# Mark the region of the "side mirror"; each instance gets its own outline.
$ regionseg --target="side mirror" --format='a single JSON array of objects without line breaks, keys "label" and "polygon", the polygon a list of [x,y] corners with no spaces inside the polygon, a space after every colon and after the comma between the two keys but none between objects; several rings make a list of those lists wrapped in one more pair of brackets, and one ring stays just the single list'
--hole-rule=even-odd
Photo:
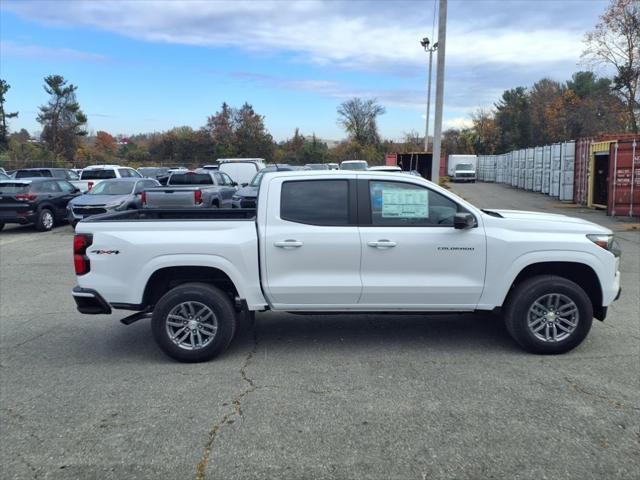
[{"label": "side mirror", "polygon": [[73,192],[74,194],[81,193],[81,190],[77,188],[74,188]]},{"label": "side mirror", "polygon": [[456,213],[454,217],[454,229],[466,229],[471,228],[475,226],[475,218],[472,214],[464,212],[466,213]]}]

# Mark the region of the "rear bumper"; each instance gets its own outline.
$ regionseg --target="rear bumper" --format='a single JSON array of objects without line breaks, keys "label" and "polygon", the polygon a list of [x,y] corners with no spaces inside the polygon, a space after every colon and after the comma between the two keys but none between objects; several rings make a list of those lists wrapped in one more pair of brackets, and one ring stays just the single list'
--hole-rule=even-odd
[{"label": "rear bumper", "polygon": [[112,310],[110,306],[102,296],[97,291],[77,286],[72,289],[72,295],[76,303],[77,308],[80,313],[87,314],[111,314]]},{"label": "rear bumper", "polygon": [[25,225],[34,223],[36,219],[36,212],[33,210],[28,210],[24,210],[10,211],[0,211],[0,223],[11,224],[18,224]]}]

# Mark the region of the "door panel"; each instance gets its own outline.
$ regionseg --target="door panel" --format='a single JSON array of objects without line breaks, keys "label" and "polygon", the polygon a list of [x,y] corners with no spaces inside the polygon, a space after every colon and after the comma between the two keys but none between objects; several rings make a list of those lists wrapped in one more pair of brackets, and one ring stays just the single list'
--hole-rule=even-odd
[{"label": "door panel", "polygon": [[282,195],[269,194],[269,222],[265,230],[264,245],[267,290],[270,302],[275,306],[292,309],[301,308],[332,308],[356,306],[361,293],[360,266],[361,249],[359,232],[350,206],[355,207],[355,185],[345,180],[319,180],[315,177],[311,180],[282,182]]},{"label": "door panel", "polygon": [[482,226],[466,229],[454,229],[453,216],[463,208],[451,199],[422,185],[400,182],[361,181],[359,198],[367,203],[367,209],[361,209],[365,218],[360,227],[362,264],[361,273],[363,290],[359,304],[364,308],[382,308],[386,307],[429,310],[474,309],[483,291],[486,258],[485,235]]}]

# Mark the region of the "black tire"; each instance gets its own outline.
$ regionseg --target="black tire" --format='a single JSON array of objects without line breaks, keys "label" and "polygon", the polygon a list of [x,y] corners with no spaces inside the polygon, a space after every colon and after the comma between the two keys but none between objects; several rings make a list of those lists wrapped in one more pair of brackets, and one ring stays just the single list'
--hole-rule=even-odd
[{"label": "black tire", "polygon": [[[53,227],[55,223],[55,216],[52,211],[48,208],[43,208],[39,210],[35,223],[36,230],[42,232],[46,231],[50,231]],[[48,218],[49,214],[51,218],[51,223],[48,223]]]},{"label": "black tire", "polygon": [[0,221],[0,230],[1,230],[5,227],[5,223],[1,223]]},{"label": "black tire", "polygon": [[[224,351],[234,337],[236,326],[236,314],[229,298],[226,294],[214,286],[203,283],[187,283],[174,288],[168,292],[159,300],[154,309],[151,322],[152,334],[159,347],[169,356],[181,362],[200,362],[210,360]],[[189,350],[176,345],[169,335],[167,324],[167,317],[172,309],[182,303],[190,301],[203,304],[213,311],[217,321],[217,331],[209,344],[194,350]]]},{"label": "black tire", "polygon": [[[553,275],[541,275],[525,280],[520,284],[509,294],[504,311],[504,318],[507,329],[516,342],[526,350],[533,353],[542,354],[559,354],[567,352],[579,345],[585,338],[591,329],[593,318],[593,307],[591,301],[585,291],[577,284],[565,278]],[[537,337],[529,326],[529,313],[535,302],[542,297],[553,294],[559,294],[573,302],[577,308],[577,325],[565,338],[555,341],[546,341]],[[548,322],[545,317],[536,327]],[[562,335],[566,335],[559,328],[555,330]],[[570,320],[575,322],[575,317]],[[562,325],[567,328],[567,323]]]},{"label": "black tire", "polygon": [[219,208],[219,204],[218,200],[213,200],[211,204],[210,208],[215,209]]}]

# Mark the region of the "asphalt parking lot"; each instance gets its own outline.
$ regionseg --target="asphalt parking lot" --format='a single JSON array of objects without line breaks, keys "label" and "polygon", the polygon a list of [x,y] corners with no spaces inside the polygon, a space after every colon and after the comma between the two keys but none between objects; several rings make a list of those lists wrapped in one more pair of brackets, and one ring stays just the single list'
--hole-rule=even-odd
[{"label": "asphalt parking lot", "polygon": [[584,217],[617,231],[623,251],[623,294],[604,323],[595,321],[590,335],[580,347],[563,356],[545,357],[524,353],[513,343],[499,319],[491,315],[457,315],[428,317],[416,315],[299,316],[267,313],[258,315],[255,329],[244,332],[218,360],[201,364],[179,364],[165,357],[154,344],[147,320],[123,327],[118,320],[125,315],[87,316],[78,314],[70,294],[74,281],[71,253],[72,227],[64,226],[41,234],[28,227],[8,227],[0,233],[0,458],[3,478],[171,478],[387,479],[570,478],[640,478],[640,233],[596,211],[569,207],[546,197],[495,184],[453,185],[453,189],[481,207],[545,210]]}]

